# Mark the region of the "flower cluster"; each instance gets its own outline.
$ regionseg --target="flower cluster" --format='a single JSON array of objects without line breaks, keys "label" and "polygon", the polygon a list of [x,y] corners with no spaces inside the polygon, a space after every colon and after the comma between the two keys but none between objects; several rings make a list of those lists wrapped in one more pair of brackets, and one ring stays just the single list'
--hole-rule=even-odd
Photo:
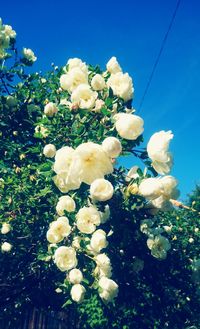
[{"label": "flower cluster", "polygon": [[16,32],[14,31],[10,25],[3,25],[1,18],[0,21],[0,60],[6,58],[7,54],[6,50],[12,45],[15,40],[16,36]]},{"label": "flower cluster", "polygon": [[[90,280],[93,280],[92,287],[97,287],[101,299],[106,303],[110,302],[118,295],[118,284],[111,279],[113,270],[109,256],[109,252],[105,251],[109,246],[109,238],[114,228],[107,223],[111,215],[110,203],[118,189],[125,199],[131,195],[137,195],[145,200],[146,211],[159,210],[165,211],[173,208],[170,200],[178,197],[177,180],[169,175],[158,177],[151,177],[148,173],[148,167],[146,167],[143,174],[139,173],[140,169],[136,166],[131,167],[123,182],[114,183],[115,168],[116,158],[131,149],[132,145],[139,145],[138,141],[144,130],[144,120],[134,113],[135,109],[127,109],[127,102],[132,99],[134,90],[132,80],[128,73],[123,73],[121,68],[116,58],[112,57],[107,63],[105,72],[93,70],[78,58],[70,59],[64,68],[60,77],[60,101],[46,101],[44,108],[44,118],[48,118],[49,122],[56,122],[56,116],[60,116],[60,110],[70,111],[76,120],[76,113],[81,112],[87,117],[100,118],[100,125],[109,122],[108,132],[103,140],[88,139],[73,145],[73,140],[68,144],[58,148],[52,143],[44,145],[43,155],[53,161],[52,169],[55,174],[52,179],[60,192],[66,195],[60,196],[55,207],[56,213],[54,220],[50,223],[47,235],[51,256],[59,270],[66,273],[72,300],[79,303],[83,300],[86,292],[86,283],[84,262],[79,260],[83,256],[92,262]],[[170,141],[173,136],[171,132],[161,131],[153,135],[148,142],[146,157],[152,160],[151,165],[155,171],[161,175],[168,174],[172,164],[172,157],[168,150]],[[140,226],[141,232],[147,235],[147,246],[150,250],[153,257],[160,259],[165,259],[170,246],[168,239],[161,234],[166,231],[161,228],[153,228],[153,220],[144,219]],[[40,133],[40,138],[48,138],[50,126],[44,127],[45,120],[36,127],[36,134]],[[81,124],[88,119],[83,118]]]}]

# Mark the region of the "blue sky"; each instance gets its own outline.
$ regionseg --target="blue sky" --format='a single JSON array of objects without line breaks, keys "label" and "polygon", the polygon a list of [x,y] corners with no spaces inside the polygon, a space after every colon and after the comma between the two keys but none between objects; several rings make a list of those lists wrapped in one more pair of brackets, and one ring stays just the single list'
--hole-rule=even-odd
[{"label": "blue sky", "polygon": [[[69,58],[78,57],[91,64],[100,64],[103,68],[111,56],[116,56],[125,72],[129,72],[134,82],[135,92],[133,107],[137,110],[162,41],[167,29],[176,5],[176,0],[151,0],[95,1],[39,0],[32,1],[10,0],[1,2],[0,14],[4,23],[12,25],[18,35],[17,40],[19,47],[31,47],[39,59],[35,64],[35,69],[45,71],[53,61],[56,65],[64,65]],[[146,142],[154,132],[162,130],[172,130],[175,138],[171,144],[171,149],[174,155],[174,167],[171,173],[178,178],[182,199],[192,190],[196,183],[200,182],[200,149],[199,145],[200,135],[200,30],[200,2],[196,0],[182,0],[174,23],[139,115],[143,117],[145,124],[145,131],[144,135]],[[125,161],[130,166],[135,164],[134,159],[130,158]]]}]

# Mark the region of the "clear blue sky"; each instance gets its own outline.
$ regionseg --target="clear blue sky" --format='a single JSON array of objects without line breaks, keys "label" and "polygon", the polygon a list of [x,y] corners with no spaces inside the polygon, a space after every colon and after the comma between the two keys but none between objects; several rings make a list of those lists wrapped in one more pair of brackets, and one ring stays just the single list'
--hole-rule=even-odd
[{"label": "clear blue sky", "polygon": [[[58,65],[64,65],[69,57],[78,57],[91,64],[99,64],[103,67],[111,56],[116,56],[125,72],[129,72],[133,79],[135,88],[134,107],[138,108],[148,79],[176,5],[176,0],[155,0],[91,1],[43,0],[37,1],[8,0],[1,3],[0,14],[4,23],[12,25],[18,35],[18,45],[32,48],[38,57],[35,68],[44,71],[50,67],[51,61]],[[174,139],[171,145],[175,162],[172,174],[178,178],[183,199],[200,180],[200,91],[200,2],[196,0],[182,0],[173,26],[169,36],[142,108],[139,114],[145,119],[145,131],[144,135],[146,142],[155,131],[172,129],[174,135]],[[128,165],[134,165],[134,160],[127,159]]]}]

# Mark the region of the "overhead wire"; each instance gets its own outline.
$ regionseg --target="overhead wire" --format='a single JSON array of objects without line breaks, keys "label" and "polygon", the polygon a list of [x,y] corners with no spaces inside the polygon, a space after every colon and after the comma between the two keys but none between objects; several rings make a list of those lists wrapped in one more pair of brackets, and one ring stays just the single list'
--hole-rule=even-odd
[{"label": "overhead wire", "polygon": [[164,37],[162,41],[161,46],[155,61],[150,75],[147,82],[143,95],[140,102],[139,107],[137,112],[140,112],[141,109],[148,91],[153,78],[154,74],[159,62],[161,56],[166,43],[168,37],[174,22],[181,2],[181,0],[178,0],[176,4],[176,6],[171,19],[168,27]]}]

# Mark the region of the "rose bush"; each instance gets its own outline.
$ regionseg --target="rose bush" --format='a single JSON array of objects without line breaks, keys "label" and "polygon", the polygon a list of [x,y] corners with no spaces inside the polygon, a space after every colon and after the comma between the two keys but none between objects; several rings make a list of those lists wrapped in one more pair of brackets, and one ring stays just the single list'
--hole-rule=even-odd
[{"label": "rose bush", "polygon": [[[190,262],[183,245],[177,245],[178,235],[185,229],[185,224],[173,225],[173,209],[174,199],[178,198],[177,180],[168,174],[172,165],[172,157],[168,149],[172,133],[163,131],[153,134],[146,148],[142,147],[144,122],[131,107],[134,89],[132,79],[127,73],[123,73],[122,68],[114,57],[109,60],[104,71],[97,66],[88,65],[78,58],[70,59],[64,67],[55,67],[44,75],[37,73],[25,73],[37,58],[30,49],[25,48],[20,56],[15,46],[16,33],[9,26],[0,24],[0,60],[1,64],[0,77],[1,82],[0,127],[1,142],[0,147],[1,242],[2,294],[2,306],[6,313],[21,312],[23,306],[29,303],[48,308],[74,307],[74,302],[78,303],[77,311],[84,320],[81,328],[134,328],[159,328],[164,327],[185,328],[196,321],[194,315],[198,298],[191,300],[197,285],[192,283],[190,276],[193,272],[191,264],[185,269],[185,263]],[[133,168],[126,168],[118,164],[116,159],[127,154],[132,155]],[[192,253],[194,272],[198,273],[197,249]],[[141,160],[141,170],[134,162],[135,156]],[[183,262],[177,270],[180,255]],[[189,307],[186,301],[188,297],[191,301]],[[107,317],[108,312],[112,313],[111,318]],[[177,325],[173,322],[175,313]]]}]

